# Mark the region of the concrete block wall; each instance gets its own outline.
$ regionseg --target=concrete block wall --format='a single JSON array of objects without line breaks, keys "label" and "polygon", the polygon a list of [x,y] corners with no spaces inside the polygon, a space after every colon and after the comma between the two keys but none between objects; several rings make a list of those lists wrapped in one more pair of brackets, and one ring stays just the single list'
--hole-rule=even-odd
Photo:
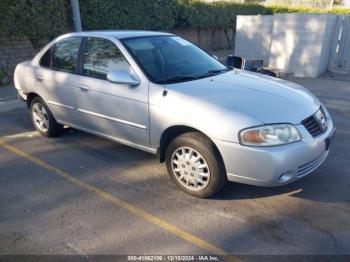
[{"label": "concrete block wall", "polygon": [[199,33],[195,30],[187,29],[183,29],[177,28],[179,29],[175,29],[173,33],[182,37],[195,44],[203,49],[208,50],[225,49],[229,48],[233,48],[233,43],[234,34],[233,30],[228,30],[229,42],[223,30],[216,30],[215,32],[211,30],[201,30]]},{"label": "concrete block wall", "polygon": [[10,79],[13,75],[14,71],[16,65],[21,62],[32,59],[33,57],[36,53],[36,51],[29,40],[27,39],[15,39],[1,38],[0,41],[0,62],[4,64],[8,64],[9,66],[9,73]]},{"label": "concrete block wall", "polygon": [[328,66],[337,16],[332,14],[277,14],[273,16],[237,16],[237,22],[236,43],[235,54],[241,56],[253,59],[264,59],[264,65],[270,68],[293,74],[302,77],[316,77],[326,71]]}]

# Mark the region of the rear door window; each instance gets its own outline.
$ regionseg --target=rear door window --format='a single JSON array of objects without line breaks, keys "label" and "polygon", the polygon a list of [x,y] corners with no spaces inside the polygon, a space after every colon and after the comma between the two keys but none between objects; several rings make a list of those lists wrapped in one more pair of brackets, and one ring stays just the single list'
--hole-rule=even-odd
[{"label": "rear door window", "polygon": [[81,37],[71,37],[64,39],[56,43],[53,48],[52,63],[52,68],[57,70],[74,73],[77,69],[79,50],[81,41]]}]

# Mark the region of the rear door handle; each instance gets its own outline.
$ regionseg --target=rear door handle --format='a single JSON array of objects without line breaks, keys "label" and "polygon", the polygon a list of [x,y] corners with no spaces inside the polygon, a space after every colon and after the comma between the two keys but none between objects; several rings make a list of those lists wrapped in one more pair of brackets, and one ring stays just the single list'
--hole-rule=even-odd
[{"label": "rear door handle", "polygon": [[43,79],[44,78],[40,75],[36,75],[36,79],[39,81],[42,81]]},{"label": "rear door handle", "polygon": [[79,86],[79,89],[84,92],[88,92],[89,91],[89,87],[85,86]]}]

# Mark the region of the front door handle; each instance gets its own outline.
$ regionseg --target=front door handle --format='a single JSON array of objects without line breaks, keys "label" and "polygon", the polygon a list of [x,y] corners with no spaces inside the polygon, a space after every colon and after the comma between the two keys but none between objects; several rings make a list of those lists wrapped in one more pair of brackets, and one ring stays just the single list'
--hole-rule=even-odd
[{"label": "front door handle", "polygon": [[85,86],[79,86],[79,89],[84,92],[88,92],[89,91],[89,87]]}]

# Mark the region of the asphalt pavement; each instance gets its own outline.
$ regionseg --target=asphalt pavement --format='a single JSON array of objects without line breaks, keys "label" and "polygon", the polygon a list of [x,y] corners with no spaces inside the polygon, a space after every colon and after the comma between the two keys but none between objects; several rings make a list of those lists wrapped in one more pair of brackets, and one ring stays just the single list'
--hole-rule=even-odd
[{"label": "asphalt pavement", "polygon": [[204,254],[263,255],[350,255],[350,82],[327,79],[303,79],[291,78],[291,80],[302,84],[308,88],[324,102],[331,113],[338,131],[328,159],[317,171],[301,180],[290,185],[274,188],[265,188],[233,183],[229,183],[220,194],[211,199],[198,199],[183,193],[172,183],[164,167],[155,156],[93,135],[67,128],[62,136],[55,138],[41,137],[33,128],[27,109],[15,99],[0,101],[0,107],[11,101],[17,106],[0,110],[0,176],[0,254],[64,254],[68,255],[109,254],[129,255],[133,254],[166,255]]}]

